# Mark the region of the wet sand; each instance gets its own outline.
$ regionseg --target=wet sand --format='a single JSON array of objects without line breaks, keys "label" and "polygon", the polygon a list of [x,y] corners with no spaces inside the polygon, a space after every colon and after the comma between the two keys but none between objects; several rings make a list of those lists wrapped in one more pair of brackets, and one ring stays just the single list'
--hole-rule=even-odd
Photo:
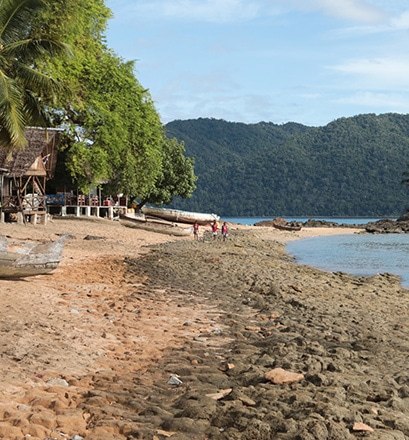
[{"label": "wet sand", "polygon": [[[285,252],[284,242],[306,236],[340,233],[354,233],[359,231],[327,228],[287,232],[267,228],[231,226],[228,242],[213,241],[209,230],[197,241],[130,229],[107,219],[56,219],[47,226],[1,225],[2,233],[14,238],[47,241],[63,233],[72,233],[59,268],[51,275],[38,276],[17,281],[0,280],[0,340],[2,351],[0,370],[3,379],[0,385],[0,438],[11,439],[176,439],[252,439],[343,440],[368,436],[372,439],[409,439],[409,316],[409,294],[400,286],[398,278],[388,274],[367,278],[327,272],[296,264]],[[298,374],[295,382],[276,383],[271,378],[276,371]]]}]

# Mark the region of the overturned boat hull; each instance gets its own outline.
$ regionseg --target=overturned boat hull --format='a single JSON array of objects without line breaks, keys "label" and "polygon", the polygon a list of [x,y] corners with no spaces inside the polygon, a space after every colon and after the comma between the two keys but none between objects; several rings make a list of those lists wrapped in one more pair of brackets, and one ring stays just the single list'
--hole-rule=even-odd
[{"label": "overturned boat hull", "polygon": [[23,243],[9,242],[5,237],[0,237],[0,278],[20,278],[50,273],[57,268],[61,260],[65,242],[70,236],[66,235],[53,242],[42,244]]}]

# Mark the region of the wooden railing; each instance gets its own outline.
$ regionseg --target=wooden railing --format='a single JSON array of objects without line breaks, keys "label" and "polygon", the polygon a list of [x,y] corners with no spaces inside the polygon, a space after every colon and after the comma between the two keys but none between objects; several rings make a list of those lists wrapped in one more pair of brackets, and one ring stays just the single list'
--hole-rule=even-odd
[{"label": "wooden railing", "polygon": [[17,212],[21,211],[26,212],[41,212],[46,211],[46,196],[42,195],[33,194],[29,194],[23,197],[20,197],[16,195],[7,196],[3,196],[2,201],[2,208],[1,206],[3,212]]}]

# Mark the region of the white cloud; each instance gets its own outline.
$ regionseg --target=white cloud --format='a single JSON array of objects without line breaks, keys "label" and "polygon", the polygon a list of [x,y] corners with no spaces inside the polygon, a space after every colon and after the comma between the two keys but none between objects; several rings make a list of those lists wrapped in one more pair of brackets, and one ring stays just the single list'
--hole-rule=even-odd
[{"label": "white cloud", "polygon": [[381,10],[372,6],[365,2],[358,0],[346,0],[342,1],[324,0],[317,0],[317,3],[322,7],[324,12],[340,18],[363,23],[380,23],[386,18],[386,14]]},{"label": "white cloud", "polygon": [[196,19],[213,22],[225,22],[246,19],[252,19],[258,15],[259,7],[257,2],[238,0],[182,0],[176,1],[168,1],[163,3],[163,11],[166,16],[192,19]]},{"label": "white cloud", "polygon": [[367,87],[388,90],[404,89],[409,90],[409,58],[386,58],[378,58],[358,60],[354,60],[341,64],[331,66],[330,69],[349,75],[355,75]]},{"label": "white cloud", "polygon": [[377,93],[364,91],[351,95],[333,100],[334,103],[358,105],[361,107],[366,107],[369,109],[381,109],[383,113],[387,107],[389,112],[396,112],[409,113],[409,96],[396,93]]},{"label": "white cloud", "polygon": [[382,9],[369,3],[369,2],[362,0],[312,0],[308,1],[304,0],[287,0],[287,4],[304,11],[319,11],[327,15],[346,20],[362,23],[379,23],[385,20],[388,14]]},{"label": "white cloud", "polygon": [[409,27],[409,9],[398,16],[391,19],[390,24],[392,28],[397,29],[402,29],[407,30]]},{"label": "white cloud", "polygon": [[260,4],[260,0],[251,1],[239,0],[143,0],[139,0],[127,5],[126,7],[130,13],[139,18],[143,16],[151,18],[166,18],[171,19],[210,22],[232,22],[237,21],[250,20],[259,15]]}]

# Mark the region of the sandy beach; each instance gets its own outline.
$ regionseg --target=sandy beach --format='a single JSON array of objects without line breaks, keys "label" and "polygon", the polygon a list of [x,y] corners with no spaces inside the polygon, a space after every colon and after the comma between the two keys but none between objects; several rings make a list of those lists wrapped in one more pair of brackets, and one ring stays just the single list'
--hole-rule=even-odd
[{"label": "sandy beach", "polygon": [[209,227],[199,241],[127,228],[114,220],[83,218],[55,218],[47,226],[1,224],[3,236],[26,241],[47,242],[67,233],[72,235],[65,247],[62,261],[54,273],[18,280],[0,280],[0,341],[1,347],[0,370],[0,438],[11,440],[31,439],[112,440],[145,439],[158,440],[227,439],[344,440],[360,438],[391,440],[409,439],[409,295],[394,275],[382,274],[370,278],[324,272],[311,267],[298,265],[285,252],[284,242],[315,235],[357,233],[362,231],[345,228],[305,228],[298,232],[277,231],[271,228],[231,225],[227,243],[212,239]]}]

